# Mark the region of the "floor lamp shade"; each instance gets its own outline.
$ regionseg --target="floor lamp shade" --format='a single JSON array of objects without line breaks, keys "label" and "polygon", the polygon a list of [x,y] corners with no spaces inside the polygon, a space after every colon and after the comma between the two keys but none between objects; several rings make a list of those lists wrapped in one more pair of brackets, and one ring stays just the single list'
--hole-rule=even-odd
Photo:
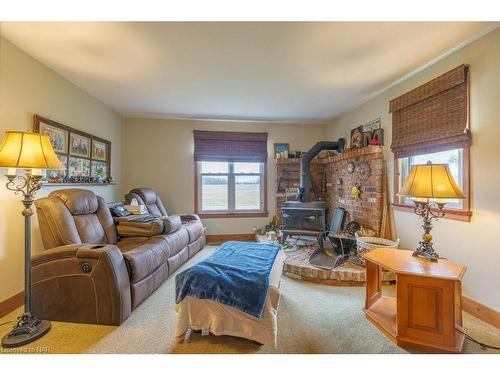
[{"label": "floor lamp shade", "polygon": [[62,169],[63,167],[61,163],[58,159],[51,144],[50,139],[46,136],[34,133],[11,131],[7,131],[0,145],[0,167],[31,169]]}]

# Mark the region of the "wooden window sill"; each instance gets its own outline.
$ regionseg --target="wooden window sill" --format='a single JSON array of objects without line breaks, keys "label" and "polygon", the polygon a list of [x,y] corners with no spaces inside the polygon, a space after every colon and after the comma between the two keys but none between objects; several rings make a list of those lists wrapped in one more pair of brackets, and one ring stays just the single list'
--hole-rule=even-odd
[{"label": "wooden window sill", "polygon": [[[461,221],[470,222],[472,214],[472,211],[461,210],[455,209],[450,209],[444,208],[445,215],[442,219],[447,219]],[[391,203],[395,210],[406,212],[414,212],[415,206],[413,205],[398,203]]]},{"label": "wooden window sill", "polygon": [[213,218],[241,218],[262,217],[266,217],[269,215],[268,211],[242,211],[238,212],[239,211],[234,211],[230,212],[198,212],[197,214],[200,218],[204,218],[208,219]]}]

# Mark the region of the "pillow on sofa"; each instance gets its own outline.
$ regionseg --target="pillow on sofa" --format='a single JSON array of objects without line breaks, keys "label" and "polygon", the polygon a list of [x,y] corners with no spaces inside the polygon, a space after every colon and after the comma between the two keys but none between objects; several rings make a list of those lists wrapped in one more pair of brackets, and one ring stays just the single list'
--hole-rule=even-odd
[{"label": "pillow on sofa", "polygon": [[163,233],[166,234],[172,233],[180,229],[182,225],[181,218],[178,214],[174,214],[167,217],[163,218],[164,229]]},{"label": "pillow on sofa", "polygon": [[119,219],[117,227],[117,231],[120,237],[149,237],[163,233],[164,229],[164,223],[162,219],[157,219],[147,222],[142,222],[125,220]]}]

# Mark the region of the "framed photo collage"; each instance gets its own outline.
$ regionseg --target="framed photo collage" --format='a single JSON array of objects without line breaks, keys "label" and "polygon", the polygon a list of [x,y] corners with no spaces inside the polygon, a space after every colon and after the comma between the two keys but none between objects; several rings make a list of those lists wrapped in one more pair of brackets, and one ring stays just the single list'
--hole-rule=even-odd
[{"label": "framed photo collage", "polygon": [[111,142],[48,119],[38,115],[34,115],[33,120],[33,132],[42,134],[48,136],[55,151],[64,168],[61,170],[49,170],[45,171],[45,177],[49,183],[107,183],[111,182]]}]

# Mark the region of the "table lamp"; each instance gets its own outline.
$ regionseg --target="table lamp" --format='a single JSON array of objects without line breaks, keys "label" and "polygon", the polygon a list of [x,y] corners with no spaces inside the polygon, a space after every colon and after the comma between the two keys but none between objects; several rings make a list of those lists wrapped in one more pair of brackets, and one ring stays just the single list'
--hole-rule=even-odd
[{"label": "table lamp", "polygon": [[[34,133],[14,131],[7,131],[0,145],[0,166],[9,168],[6,176],[8,180],[6,185],[7,189],[13,191],[17,194],[22,194],[24,208],[22,214],[25,218],[25,271],[24,313],[18,319],[12,330],[1,341],[2,347],[17,347],[36,340],[44,335],[49,331],[51,326],[49,321],[37,319],[31,312],[31,217],[33,213],[32,206],[35,193],[41,188],[41,169],[63,169],[62,165],[55,153],[48,137]],[[17,169],[24,169],[24,175],[17,174]]]},{"label": "table lamp", "polygon": [[433,227],[431,221],[446,216],[443,208],[445,204],[444,199],[464,199],[465,196],[455,181],[451,173],[447,164],[432,164],[430,161],[426,164],[413,165],[409,175],[398,195],[411,197],[415,204],[415,213],[422,217],[424,233],[420,242],[413,256],[421,256],[431,261],[436,262],[439,256],[434,249],[430,232]]}]

